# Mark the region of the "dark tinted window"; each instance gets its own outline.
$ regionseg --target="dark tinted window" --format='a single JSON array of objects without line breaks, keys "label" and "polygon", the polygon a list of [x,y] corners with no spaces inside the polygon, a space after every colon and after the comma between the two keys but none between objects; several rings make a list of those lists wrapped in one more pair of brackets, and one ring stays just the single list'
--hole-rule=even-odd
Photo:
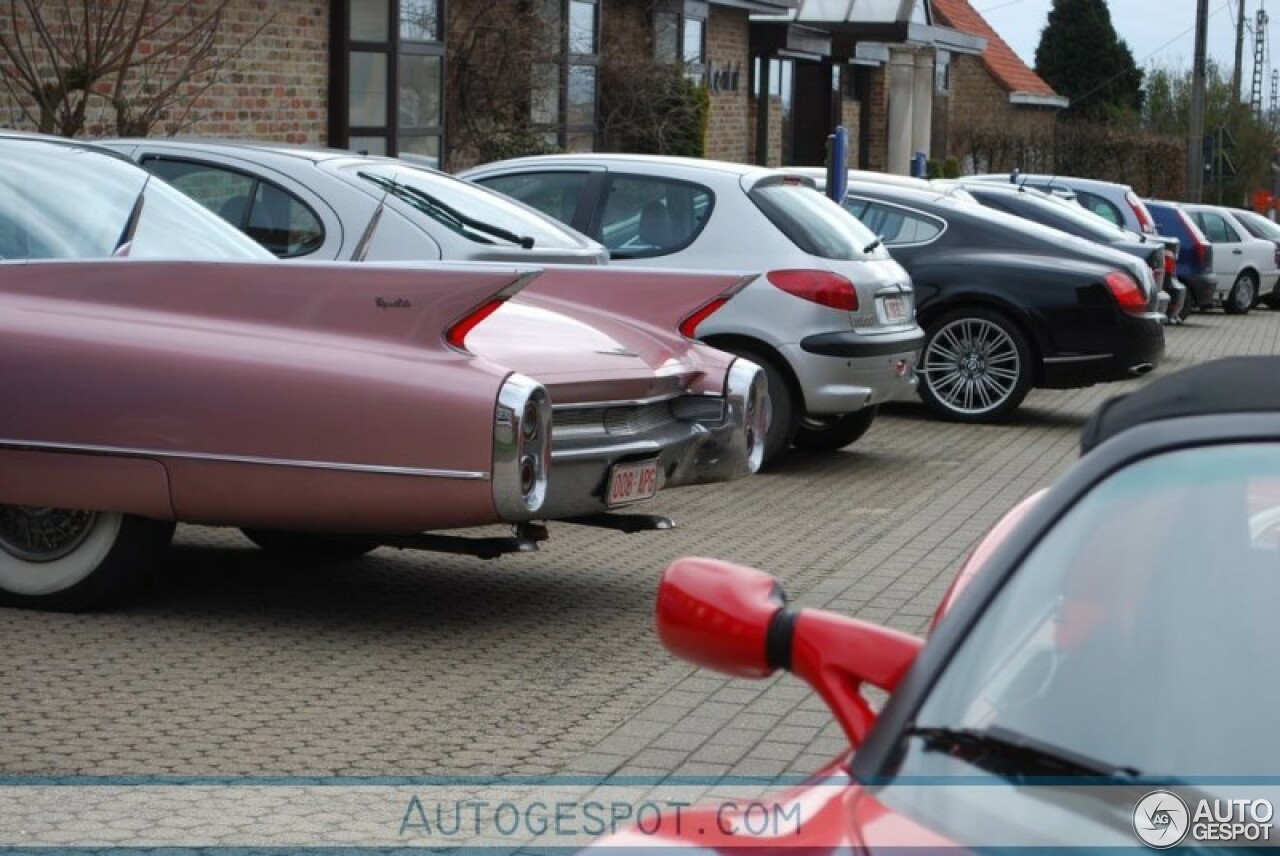
[{"label": "dark tinted window", "polygon": [[289,257],[304,255],[316,251],[324,241],[324,229],[317,215],[304,202],[275,185],[239,171],[207,164],[166,158],[146,158],[141,162],[144,167],[244,232],[276,256]]},{"label": "dark tinted window", "polygon": [[611,179],[605,198],[598,237],[614,258],[623,259],[653,257],[673,253],[689,245],[706,224],[712,210],[714,198],[712,192],[704,186],[676,180],[635,176],[620,176]]},{"label": "dark tinted window", "polygon": [[481,178],[477,183],[513,198],[569,225],[573,224],[590,174],[586,172],[564,172],[527,173]]},{"label": "dark tinted window", "polygon": [[881,246],[868,250],[877,238],[859,219],[812,188],[799,184],[774,183],[754,188],[749,196],[772,223],[798,247],[811,255],[834,260],[859,260],[888,258],[888,252]]},{"label": "dark tinted window", "polygon": [[883,240],[889,246],[924,243],[931,240],[943,231],[943,224],[938,220],[894,206],[873,202],[867,204],[858,216],[864,225]]}]

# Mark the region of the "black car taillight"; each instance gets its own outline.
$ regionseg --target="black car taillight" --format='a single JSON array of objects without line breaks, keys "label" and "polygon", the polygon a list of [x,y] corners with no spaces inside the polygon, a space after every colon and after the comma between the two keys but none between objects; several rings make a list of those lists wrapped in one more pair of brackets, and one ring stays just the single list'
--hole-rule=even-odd
[{"label": "black car taillight", "polygon": [[1131,314],[1141,314],[1146,311],[1148,300],[1141,287],[1130,275],[1121,271],[1113,271],[1105,276],[1106,285],[1122,310]]}]

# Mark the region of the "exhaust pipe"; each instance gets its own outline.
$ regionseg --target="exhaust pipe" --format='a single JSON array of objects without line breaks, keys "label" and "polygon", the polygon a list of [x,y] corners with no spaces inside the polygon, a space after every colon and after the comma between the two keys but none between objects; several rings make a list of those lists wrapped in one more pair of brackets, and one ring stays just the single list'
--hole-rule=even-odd
[{"label": "exhaust pipe", "polygon": [[1135,377],[1140,377],[1149,373],[1154,369],[1154,365],[1148,361],[1132,366],[1128,369],[1129,374]]}]

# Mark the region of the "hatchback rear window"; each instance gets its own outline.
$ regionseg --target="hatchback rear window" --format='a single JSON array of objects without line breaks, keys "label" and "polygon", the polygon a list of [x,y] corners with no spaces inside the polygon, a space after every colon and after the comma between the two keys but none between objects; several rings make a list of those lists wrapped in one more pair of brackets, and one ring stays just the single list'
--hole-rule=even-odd
[{"label": "hatchback rear window", "polygon": [[887,250],[878,244],[878,238],[854,216],[826,197],[806,185],[778,183],[755,187],[750,193],[750,198],[772,223],[799,248],[810,255],[833,260],[860,260],[888,258]]}]

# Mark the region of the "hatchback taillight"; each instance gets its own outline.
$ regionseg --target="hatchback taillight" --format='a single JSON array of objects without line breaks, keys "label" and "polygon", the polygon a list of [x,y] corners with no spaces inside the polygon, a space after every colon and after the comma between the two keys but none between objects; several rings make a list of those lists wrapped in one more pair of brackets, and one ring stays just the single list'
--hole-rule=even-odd
[{"label": "hatchback taillight", "polygon": [[1146,311],[1148,299],[1139,285],[1129,274],[1119,271],[1113,271],[1105,276],[1105,283],[1122,310],[1132,314],[1141,314]]},{"label": "hatchback taillight", "polygon": [[1166,250],[1164,254],[1164,273],[1171,276],[1176,273],[1176,256],[1172,251]]},{"label": "hatchback taillight", "polygon": [[1125,200],[1129,205],[1135,216],[1143,233],[1155,235],[1156,231],[1154,223],[1149,213],[1144,204],[1131,190],[1125,194]]},{"label": "hatchback taillight", "polygon": [[792,295],[821,305],[840,310],[855,311],[859,308],[857,293],[852,282],[843,276],[829,271],[798,269],[769,271],[765,276],[772,285]]}]

